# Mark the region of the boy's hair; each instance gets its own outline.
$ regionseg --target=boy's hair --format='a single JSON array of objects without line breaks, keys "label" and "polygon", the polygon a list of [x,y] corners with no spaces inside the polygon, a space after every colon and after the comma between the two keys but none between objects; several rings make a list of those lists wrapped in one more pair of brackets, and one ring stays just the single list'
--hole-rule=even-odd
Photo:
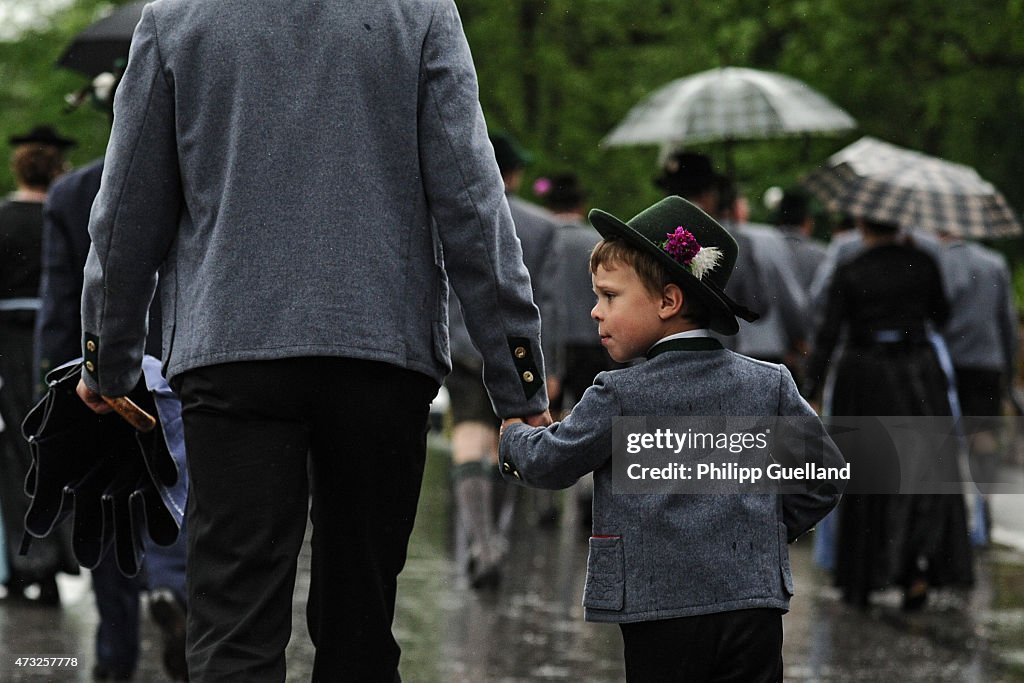
[{"label": "boy's hair", "polygon": [[[614,237],[604,239],[595,245],[590,256],[590,271],[593,275],[599,266],[626,265],[634,271],[645,288],[653,294],[659,296],[668,284],[679,284],[667,269],[652,256],[633,247],[624,240]],[[681,315],[702,328],[710,325],[710,312],[704,304],[684,289],[685,300]]]}]

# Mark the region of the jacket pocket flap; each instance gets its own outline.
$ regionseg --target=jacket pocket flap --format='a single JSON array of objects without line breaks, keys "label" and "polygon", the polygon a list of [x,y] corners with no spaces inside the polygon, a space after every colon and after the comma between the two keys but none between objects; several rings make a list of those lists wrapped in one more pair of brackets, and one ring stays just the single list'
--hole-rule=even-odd
[{"label": "jacket pocket flap", "polygon": [[625,584],[624,577],[624,551],[621,537],[612,536],[608,537],[590,537],[587,576],[584,594],[584,606],[588,608],[607,610],[619,610],[623,609]]}]

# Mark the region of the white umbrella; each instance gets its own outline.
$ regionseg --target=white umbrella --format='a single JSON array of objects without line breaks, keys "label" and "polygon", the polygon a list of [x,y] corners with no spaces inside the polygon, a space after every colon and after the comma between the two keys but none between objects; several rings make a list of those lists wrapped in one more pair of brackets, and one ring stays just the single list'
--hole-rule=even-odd
[{"label": "white umbrella", "polygon": [[935,232],[944,232],[970,238],[994,238],[1020,235],[1022,231],[1019,221],[1001,193],[972,168],[901,147],[870,137],[864,137],[831,156],[824,165],[807,176],[802,183],[819,197],[830,209],[873,220]]},{"label": "white umbrella", "polygon": [[782,74],[738,67],[718,68],[675,80],[653,92],[630,110],[625,119],[604,138],[602,144],[608,146],[659,144],[665,149],[693,143],[779,137],[793,135],[836,132],[856,128],[856,123],[850,115],[801,81]]}]

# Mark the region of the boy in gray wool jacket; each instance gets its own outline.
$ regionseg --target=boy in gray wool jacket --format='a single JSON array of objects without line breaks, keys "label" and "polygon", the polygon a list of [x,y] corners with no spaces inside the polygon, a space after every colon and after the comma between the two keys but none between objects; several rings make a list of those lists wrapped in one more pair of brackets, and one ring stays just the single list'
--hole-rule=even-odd
[{"label": "boy in gray wool jacket", "polygon": [[626,223],[596,208],[589,219],[605,239],[592,252],[591,267],[597,303],[592,311],[604,347],[617,362],[646,356],[646,362],[598,375],[568,418],[545,428],[533,428],[513,418],[503,422],[499,464],[505,477],[534,488],[566,488],[587,472],[594,471],[593,525],[584,598],[586,620],[619,623],[623,636],[627,681],[713,680],[774,681],[782,679],[782,616],[793,592],[787,545],[809,529],[839,502],[838,486],[807,487],[794,493],[733,492],[686,495],[667,493],[626,494],[613,491],[612,418],[632,416],[754,416],[800,418],[796,439],[816,439],[821,466],[839,468],[844,461],[784,366],[757,361],[724,349],[709,333],[736,334],[738,316],[749,321],[757,317],[723,292],[736,261],[738,246],[730,234],[699,208],[675,196],[663,199]]}]

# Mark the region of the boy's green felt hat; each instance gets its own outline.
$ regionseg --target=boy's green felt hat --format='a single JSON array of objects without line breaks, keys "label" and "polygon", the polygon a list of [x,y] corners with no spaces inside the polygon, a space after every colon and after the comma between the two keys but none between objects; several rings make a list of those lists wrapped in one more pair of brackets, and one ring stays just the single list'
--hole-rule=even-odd
[{"label": "boy's green felt hat", "polygon": [[710,328],[719,333],[732,336],[738,332],[737,316],[753,323],[759,316],[731,299],[724,291],[736,263],[738,252],[737,242],[728,231],[697,206],[678,196],[668,196],[625,222],[600,209],[594,209],[588,214],[591,223],[604,238],[620,238],[641,251],[651,255],[668,270],[685,293],[703,302],[711,314]]}]

